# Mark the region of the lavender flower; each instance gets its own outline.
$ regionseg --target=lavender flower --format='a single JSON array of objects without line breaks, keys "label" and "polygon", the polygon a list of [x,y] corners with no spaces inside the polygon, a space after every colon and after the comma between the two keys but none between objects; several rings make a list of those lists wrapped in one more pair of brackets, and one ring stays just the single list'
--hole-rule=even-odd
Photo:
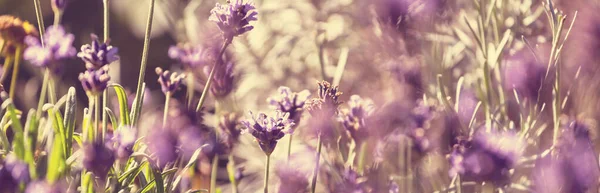
[{"label": "lavender flower", "polygon": [[427,133],[431,128],[431,123],[434,118],[438,117],[438,112],[437,105],[435,101],[431,100],[426,103],[422,100],[419,100],[417,106],[413,109],[411,114],[412,120],[414,125],[409,128],[406,135],[411,139],[414,144],[415,149],[419,152],[425,152],[429,151],[432,147],[431,140],[427,137]]},{"label": "lavender flower", "polygon": [[147,138],[148,149],[151,154],[154,158],[153,162],[154,166],[159,168],[163,168],[169,163],[174,161],[177,157],[176,149],[178,141],[177,136],[172,132],[165,128],[159,128],[151,133]]},{"label": "lavender flower", "polygon": [[470,147],[464,146],[456,146],[454,151],[449,157],[451,166],[450,175],[461,174],[466,180],[483,181],[489,181],[501,185],[506,183],[508,179],[508,170],[514,167],[518,159],[521,159],[525,144],[518,134],[510,132],[479,132],[470,143]]},{"label": "lavender flower", "polygon": [[310,96],[310,91],[304,90],[298,93],[292,92],[290,88],[282,86],[277,89],[279,94],[268,98],[267,101],[271,106],[274,109],[278,110],[282,112],[289,113],[289,117],[293,120],[295,124],[299,123],[303,110],[305,103]]},{"label": "lavender flower", "polygon": [[357,140],[362,138],[363,140],[367,135],[365,119],[373,113],[374,109],[374,104],[372,100],[368,99],[363,99],[357,95],[352,95],[348,104],[351,109],[344,109],[341,114],[343,114],[339,117],[338,121],[340,121],[346,130],[349,131],[353,139]]},{"label": "lavender flower", "polygon": [[118,52],[118,48],[109,45],[110,41],[106,40],[105,39],[105,43],[100,43],[97,36],[94,34],[91,35],[92,43],[88,44],[82,46],[80,52],[76,55],[80,58],[86,63],[86,68],[89,70],[98,69],[115,61],[119,59]]},{"label": "lavender flower", "polygon": [[248,22],[257,20],[257,13],[254,6],[250,3],[243,0],[235,0],[235,2],[230,2],[227,4],[221,4],[217,3],[215,7],[211,11],[211,15],[209,18],[210,21],[216,22],[216,23],[223,34],[224,39],[227,41],[231,41],[234,36],[240,35],[253,29],[253,27]]},{"label": "lavender flower", "polygon": [[278,189],[278,193],[304,193],[308,192],[308,188],[309,184],[308,177],[310,173],[299,168],[293,165],[284,163],[279,163],[276,168],[276,175],[280,180],[280,184]]},{"label": "lavender flower", "polygon": [[176,46],[171,46],[168,51],[169,58],[179,61],[183,65],[188,68],[195,69],[193,68],[199,67],[206,66],[212,62],[212,50],[206,48],[200,45],[193,46],[185,44],[179,44]]},{"label": "lavender flower", "polygon": [[333,192],[338,192],[359,193],[366,193],[366,185],[365,187],[366,178],[362,176],[352,169],[351,168],[347,168],[342,171],[342,180],[339,182],[335,184]]},{"label": "lavender flower", "polygon": [[[230,61],[224,65],[219,65],[215,66],[215,71],[213,75],[213,82],[210,90],[216,98],[222,98],[228,95],[234,88],[234,77],[233,73],[234,63]],[[210,74],[210,70],[209,66],[205,66],[204,72],[207,76]]]},{"label": "lavender flower", "polygon": [[108,66],[104,66],[96,70],[87,70],[83,73],[80,73],[79,78],[85,91],[88,93],[93,94],[97,94],[103,92],[104,90],[107,86],[110,79],[110,77],[108,74]]},{"label": "lavender flower", "polygon": [[25,42],[28,46],[24,53],[23,57],[31,63],[38,66],[42,67],[46,67],[60,60],[70,58],[75,56],[76,50],[72,45],[74,38],[74,34],[66,33],[62,26],[58,26],[51,26],[47,28],[44,36],[44,40],[45,47],[42,47],[37,37],[32,36],[28,36],[25,38]]},{"label": "lavender flower", "polygon": [[227,113],[220,117],[218,125],[219,133],[221,133],[220,139],[228,149],[231,149],[236,142],[238,142],[239,137],[241,133],[241,132],[237,127],[238,120],[239,116],[237,114],[233,113]]},{"label": "lavender flower", "polygon": [[255,138],[261,148],[266,155],[270,155],[273,151],[276,146],[279,139],[283,138],[286,133],[292,133],[291,128],[294,125],[293,120],[288,119],[290,114],[277,111],[275,117],[270,117],[263,113],[259,113],[255,118],[251,111],[250,114],[251,118],[252,116],[252,120],[245,120],[240,122],[246,127],[242,132],[252,134]]},{"label": "lavender flower", "polygon": [[343,94],[343,93],[339,91],[337,86],[332,86],[328,81],[323,81],[321,82],[317,82],[318,86],[318,98],[313,98],[307,102],[307,110],[314,116],[315,112],[320,111],[324,111],[324,113],[333,116],[337,111],[338,106],[342,103],[339,99],[339,96]]},{"label": "lavender flower", "polygon": [[63,12],[65,10],[67,3],[68,0],[51,0],[51,4],[52,8],[54,11],[55,12]]},{"label": "lavender flower", "polygon": [[115,157],[114,152],[111,147],[106,144],[97,142],[95,143],[89,143],[84,145],[83,150],[84,154],[83,158],[82,163],[85,168],[101,178],[107,177],[106,176],[115,161]]},{"label": "lavender flower", "polygon": [[10,154],[5,158],[4,163],[0,163],[0,192],[17,192],[19,183],[27,183],[30,179],[29,169],[28,164],[18,159],[14,154]]},{"label": "lavender flower", "polygon": [[179,87],[183,80],[186,76],[183,74],[179,74],[176,72],[171,73],[167,70],[168,71],[163,71],[163,69],[159,67],[158,66],[155,70],[158,76],[159,76],[158,81],[160,83],[162,92],[166,95],[172,95]]},{"label": "lavender flower", "polygon": [[129,157],[133,152],[133,147],[137,139],[136,129],[126,126],[118,129],[116,135],[113,140],[116,142],[116,150],[115,148],[117,158],[123,160],[129,158]]}]

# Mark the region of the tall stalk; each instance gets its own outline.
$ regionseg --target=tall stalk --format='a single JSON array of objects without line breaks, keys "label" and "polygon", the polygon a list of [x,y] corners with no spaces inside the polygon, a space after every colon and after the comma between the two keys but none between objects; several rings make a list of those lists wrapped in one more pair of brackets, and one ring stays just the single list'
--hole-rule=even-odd
[{"label": "tall stalk", "polygon": [[196,112],[200,111],[200,110],[203,105],[211,85],[213,80],[215,70],[217,66],[218,65],[222,65],[222,58],[224,53],[226,49],[231,43],[232,40],[228,39],[226,39],[222,46],[221,50],[220,50],[217,58],[214,65],[212,67],[206,83],[203,90],[202,94],[199,100],[199,102],[196,108]]},{"label": "tall stalk", "polygon": [[269,176],[270,160],[270,155],[266,155],[265,172],[265,177],[263,186],[264,192],[264,193],[268,193],[268,187],[269,183],[268,185]]},{"label": "tall stalk", "polygon": [[144,80],[147,63],[148,56],[150,43],[150,38],[155,4],[155,0],[151,0],[145,33],[144,44],[140,67],[138,81],[136,89],[136,94],[134,102],[135,102],[133,110],[132,119],[132,124],[136,126],[140,113],[137,109],[142,105],[142,93],[143,89],[142,87]]},{"label": "tall stalk", "polygon": [[315,167],[313,171],[313,174],[311,182],[311,193],[315,193],[316,189],[317,177],[319,172],[320,162],[321,151],[322,147],[322,143],[321,134],[319,134],[318,137],[318,143],[316,155],[316,163]]}]

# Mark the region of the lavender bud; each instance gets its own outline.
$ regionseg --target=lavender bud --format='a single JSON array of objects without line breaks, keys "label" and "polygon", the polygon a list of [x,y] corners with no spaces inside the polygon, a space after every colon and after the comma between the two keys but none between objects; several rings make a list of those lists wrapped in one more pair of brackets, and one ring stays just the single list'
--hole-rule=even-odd
[{"label": "lavender bud", "polygon": [[101,178],[107,177],[106,176],[115,161],[115,156],[113,150],[107,145],[103,143],[90,143],[85,144],[83,148],[84,154],[82,163],[85,168]]},{"label": "lavender bud", "polygon": [[[213,95],[218,98],[222,98],[228,95],[234,88],[233,62],[231,61],[224,65],[217,65],[213,76],[213,82],[210,90]],[[210,69],[206,65],[205,72],[208,76],[210,73]]]},{"label": "lavender bud", "polygon": [[66,7],[67,3],[68,0],[51,0],[51,4],[52,8],[53,9],[55,13],[59,13],[64,11]]},{"label": "lavender bud", "polygon": [[270,155],[273,151],[276,146],[279,139],[283,138],[286,133],[290,133],[290,128],[294,125],[293,120],[288,119],[290,114],[277,111],[275,117],[270,117],[263,113],[259,113],[256,118],[250,111],[251,120],[245,120],[240,122],[246,127],[242,132],[249,133],[254,136],[259,145],[263,151],[266,155]]},{"label": "lavender bud", "polygon": [[178,74],[177,72],[170,73],[167,69],[167,71],[163,71],[163,69],[159,67],[158,66],[155,70],[158,76],[159,76],[158,81],[160,83],[162,92],[166,95],[168,94],[172,95],[179,87],[186,75],[182,74]]},{"label": "lavender bud", "polygon": [[[28,36],[25,38],[25,42],[28,46],[23,55],[24,59],[37,66],[42,67],[49,67],[49,65],[56,64],[60,60],[70,58],[76,56],[76,49],[72,45],[74,38],[74,34],[66,33],[62,26],[51,26],[47,28],[43,40],[45,45],[43,47],[40,43],[37,37],[32,36]],[[53,66],[51,67],[55,68],[58,66]]]},{"label": "lavender bud", "polygon": [[154,166],[159,168],[163,168],[169,163],[174,161],[177,157],[176,148],[178,140],[176,135],[175,135],[167,129],[160,128],[150,133],[150,134],[147,138],[148,147],[150,154],[156,158],[153,161]]},{"label": "lavender bud", "polygon": [[92,43],[88,44],[82,46],[80,52],[76,55],[80,58],[86,63],[86,68],[89,70],[98,69],[115,61],[119,59],[118,52],[118,48],[109,45],[109,40],[104,43],[100,43],[97,36],[94,34],[91,35]]},{"label": "lavender bud", "polygon": [[304,90],[298,93],[292,92],[290,88],[284,86],[278,87],[278,94],[268,98],[267,101],[273,109],[280,110],[278,111],[289,113],[290,119],[294,120],[294,124],[298,124],[303,111],[304,106],[306,102],[310,96],[310,92],[308,90]]},{"label": "lavender bud", "polygon": [[223,34],[224,39],[230,41],[232,40],[234,36],[237,36],[242,34],[253,29],[253,27],[248,22],[257,20],[257,13],[254,6],[251,3],[245,2],[242,0],[235,0],[235,2],[230,2],[227,4],[221,4],[217,3],[215,7],[211,11],[211,15],[208,19],[216,23]]},{"label": "lavender bud", "polygon": [[104,90],[107,86],[110,79],[110,77],[108,74],[108,66],[103,66],[103,67],[96,70],[87,70],[83,73],[80,73],[79,78],[80,81],[85,91],[91,94],[98,94],[104,91]]}]

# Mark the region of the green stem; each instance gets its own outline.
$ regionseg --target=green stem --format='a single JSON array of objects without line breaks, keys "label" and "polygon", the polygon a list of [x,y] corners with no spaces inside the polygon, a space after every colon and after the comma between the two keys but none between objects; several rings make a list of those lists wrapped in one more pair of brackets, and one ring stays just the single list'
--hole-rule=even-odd
[{"label": "green stem", "polygon": [[43,40],[45,28],[44,25],[43,17],[40,0],[34,0],[34,5],[36,16],[37,21],[38,25],[40,41],[43,48],[45,45],[45,44]]},{"label": "green stem", "polygon": [[101,137],[103,135],[101,132],[100,134],[101,130],[99,127],[100,113],[100,97],[97,93],[94,97],[94,126],[93,126],[95,133],[95,139],[96,141],[100,141],[102,140]]},{"label": "green stem", "polygon": [[[137,85],[136,92],[135,102],[134,107],[139,107],[141,104],[142,99],[141,97],[143,88],[142,87],[144,80],[147,63],[150,43],[150,37],[151,33],[154,9],[155,4],[155,0],[151,0],[149,10],[145,34],[143,51],[142,56],[140,68],[140,72]],[[133,126],[137,124],[137,120],[139,117],[139,113],[141,112],[134,112],[132,122]]]},{"label": "green stem", "polygon": [[165,95],[166,99],[165,98],[165,103],[163,115],[163,128],[167,126],[166,125],[168,117],[169,109],[169,105],[171,97],[171,92],[167,92]]},{"label": "green stem", "polygon": [[265,173],[265,177],[263,186],[264,190],[264,193],[268,193],[268,187],[269,183],[268,185],[269,176],[270,160],[270,155],[266,155]]},{"label": "green stem", "polygon": [[0,84],[2,84],[6,78],[11,68],[13,63],[12,62],[12,57],[8,56],[7,56],[4,61],[4,66],[3,64],[4,70],[4,71],[1,77],[0,78]]},{"label": "green stem", "polygon": [[218,162],[218,157],[216,154],[213,158],[212,163],[211,174],[210,185],[210,189],[211,193],[216,193],[216,180],[217,176]]},{"label": "green stem", "polygon": [[[108,116],[106,111],[108,103],[108,89],[106,89],[103,91],[102,100],[102,109],[101,107],[102,115],[102,141],[104,142],[107,129],[108,125]],[[113,128],[114,131],[117,128]]]},{"label": "green stem", "polygon": [[316,163],[315,167],[313,171],[313,175],[311,183],[311,193],[315,193],[316,188],[317,178],[319,172],[320,160],[321,151],[322,147],[322,143],[321,134],[319,134],[318,139],[318,143],[316,155]]},{"label": "green stem", "polygon": [[211,70],[206,83],[204,87],[203,91],[198,104],[196,108],[196,112],[200,111],[203,105],[213,80],[214,73],[217,65],[220,65],[222,62],[222,58],[225,51],[227,47],[231,42],[231,40],[227,39],[223,44],[223,45],[218,55],[218,57],[216,61]]},{"label": "green stem", "polygon": [[235,161],[232,153],[231,155],[230,153],[229,157],[229,161],[227,167],[227,169],[229,177],[230,182],[232,186],[232,191],[233,193],[237,193],[238,191],[237,184],[235,176],[236,171],[235,170]]},{"label": "green stem", "polygon": [[105,42],[109,39],[109,0],[103,0],[104,12],[104,20],[103,18],[104,24],[104,38],[103,38]]},{"label": "green stem", "polygon": [[[191,108],[193,104],[192,103],[194,96],[195,92],[195,88],[194,79],[193,73],[187,73],[187,98],[188,108]],[[188,72],[190,72],[189,70]]]},{"label": "green stem", "polygon": [[364,174],[364,169],[367,147],[367,142],[365,141],[363,141],[360,146],[359,154],[358,165],[358,169],[359,173]]},{"label": "green stem", "polygon": [[289,135],[288,148],[287,156],[287,160],[288,162],[290,161],[292,145],[293,137],[293,133]]},{"label": "green stem", "polygon": [[57,95],[56,88],[56,80],[50,71],[48,82],[48,95],[50,103],[54,104],[57,102],[56,93]]},{"label": "green stem", "polygon": [[36,115],[37,118],[40,118],[42,114],[42,108],[45,101],[48,87],[48,84],[50,73],[49,69],[46,69],[44,73],[41,91],[40,97],[38,103]]},{"label": "green stem", "polygon": [[15,58],[13,67],[13,71],[11,79],[9,94],[9,96],[14,102],[14,97],[15,93],[16,85],[17,80],[20,67],[20,63],[22,58],[23,46],[17,46],[15,54]]},{"label": "green stem", "polygon": [[61,11],[56,11],[54,15],[54,21],[53,25],[57,26],[61,24],[60,23],[62,18],[63,12]]}]

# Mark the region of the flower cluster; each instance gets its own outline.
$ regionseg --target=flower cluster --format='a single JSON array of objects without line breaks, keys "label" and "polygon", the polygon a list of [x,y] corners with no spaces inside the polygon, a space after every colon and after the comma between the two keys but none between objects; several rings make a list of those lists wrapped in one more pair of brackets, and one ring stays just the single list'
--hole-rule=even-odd
[{"label": "flower cluster", "polygon": [[111,42],[107,41],[101,44],[100,42],[95,34],[91,34],[92,44],[87,44],[82,46],[80,52],[76,55],[84,61],[87,69],[92,70],[98,69],[115,61],[119,59],[118,50],[119,49],[108,44]]},{"label": "flower cluster", "polygon": [[327,115],[333,116],[337,111],[338,106],[342,103],[339,98],[343,93],[339,91],[338,86],[332,86],[328,81],[324,81],[320,82],[317,82],[318,88],[318,98],[314,98],[308,101],[307,102],[307,109],[312,115],[319,111],[323,111]]},{"label": "flower cluster", "polygon": [[294,120],[295,123],[298,124],[301,116],[304,109],[304,105],[310,96],[310,92],[308,90],[304,90],[298,93],[292,92],[290,88],[284,86],[278,87],[278,95],[272,96],[267,98],[267,102],[271,105],[272,108],[289,114],[290,119]]},{"label": "flower cluster", "polygon": [[160,83],[162,92],[166,95],[172,95],[179,87],[183,80],[187,76],[184,74],[179,74],[175,72],[171,73],[167,70],[168,71],[163,71],[163,69],[159,67],[158,66],[155,70],[158,76],[159,76],[158,81]]},{"label": "flower cluster", "polygon": [[[226,96],[231,93],[234,88],[234,64],[231,60],[225,64],[219,64],[215,67],[215,71],[213,77],[213,83],[210,90],[213,95],[218,98],[222,98]],[[205,67],[205,74],[208,76],[210,73],[210,69]]]},{"label": "flower cluster", "polygon": [[249,24],[250,21],[257,21],[257,13],[254,6],[250,3],[246,2],[243,0],[235,0],[234,2],[230,2],[227,4],[221,4],[217,3],[215,7],[211,11],[211,15],[208,20],[215,22],[218,26],[222,32],[225,40],[230,41],[236,36],[240,35],[253,29],[254,27]]},{"label": "flower cluster", "polygon": [[212,63],[212,57],[214,57],[211,49],[207,49],[207,48],[200,45],[193,46],[188,44],[179,44],[175,46],[171,46],[168,51],[168,55],[171,59],[176,60],[184,66],[184,67],[192,69],[199,67],[207,66],[208,64]]},{"label": "flower cluster", "polygon": [[108,74],[108,66],[104,66],[96,70],[88,70],[82,73],[80,73],[79,78],[83,87],[86,92],[91,94],[94,95],[98,94],[104,91],[108,85],[108,81],[110,80],[110,76]]},{"label": "flower cluster", "polygon": [[0,192],[15,192],[19,189],[19,184],[23,183],[27,183],[30,179],[29,168],[27,164],[21,160],[17,159],[15,155],[11,155],[7,156],[3,162],[4,163],[0,162],[0,182],[2,182],[2,186],[0,186]]},{"label": "flower cluster", "polygon": [[270,155],[275,148],[279,139],[283,138],[285,134],[289,134],[293,132],[291,128],[294,124],[293,120],[289,120],[289,114],[277,111],[274,117],[270,117],[263,113],[260,113],[255,117],[252,112],[250,112],[251,120],[245,120],[241,122],[245,127],[243,133],[248,133],[254,136],[260,147],[266,155]]},{"label": "flower cluster", "polygon": [[373,101],[369,99],[364,99],[357,95],[352,95],[348,101],[349,109],[342,109],[339,119],[345,129],[350,132],[350,134],[354,140],[358,140],[366,138],[368,134],[366,126],[366,120],[373,112],[375,107]]},{"label": "flower cluster", "polygon": [[51,26],[46,29],[43,41],[44,44],[42,45],[37,37],[33,36],[28,36],[25,38],[25,42],[28,46],[24,53],[23,57],[31,63],[37,66],[44,67],[54,67],[49,65],[51,65],[58,61],[69,58],[74,57],[77,53],[76,49],[72,45],[74,39],[74,35],[66,32],[62,26]]},{"label": "flower cluster", "polygon": [[110,145],[99,142],[93,142],[84,145],[83,149],[84,155],[82,162],[83,166],[89,171],[102,178],[106,177],[108,173],[116,159],[113,149]]}]

